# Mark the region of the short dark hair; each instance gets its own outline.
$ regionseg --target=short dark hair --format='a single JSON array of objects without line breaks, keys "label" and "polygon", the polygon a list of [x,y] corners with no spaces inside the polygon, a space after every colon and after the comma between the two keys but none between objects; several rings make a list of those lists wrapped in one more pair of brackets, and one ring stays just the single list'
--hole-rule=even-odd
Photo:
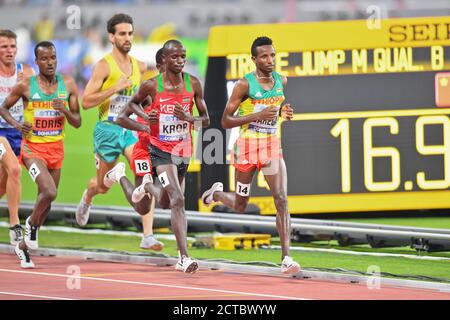
[{"label": "short dark hair", "polygon": [[37,57],[38,48],[42,47],[43,48],[50,48],[52,47],[56,49],[55,45],[52,42],[48,41],[42,41],[35,45],[34,52],[36,59]]},{"label": "short dark hair", "polygon": [[110,18],[107,23],[107,29],[108,33],[115,34],[116,31],[115,28],[116,25],[122,23],[128,23],[132,25],[133,27],[133,21],[132,17],[126,14],[120,13],[121,14],[117,14]]},{"label": "short dark hair", "polygon": [[170,46],[183,46],[183,45],[179,40],[173,39],[169,39],[171,40],[166,41],[163,46],[162,49],[163,49],[163,53],[167,53],[166,52]]},{"label": "short dark hair", "polygon": [[161,48],[156,52],[155,59],[157,64],[162,64],[163,62],[163,48]]},{"label": "short dark hair", "polygon": [[263,36],[256,38],[253,42],[251,48],[251,53],[253,57],[256,57],[257,55],[257,47],[267,45],[272,45],[273,43],[272,39],[269,39],[271,38],[264,36]]},{"label": "short dark hair", "polygon": [[0,37],[4,37],[17,40],[17,35],[13,31],[6,29],[0,29]]}]

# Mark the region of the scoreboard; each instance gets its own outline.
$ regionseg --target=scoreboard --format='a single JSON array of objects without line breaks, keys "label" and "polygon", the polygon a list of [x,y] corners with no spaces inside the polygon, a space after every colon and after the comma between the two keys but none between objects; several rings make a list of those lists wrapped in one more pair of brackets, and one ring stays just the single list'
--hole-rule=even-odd
[{"label": "scoreboard", "polygon": [[[374,28],[364,20],[327,22],[230,26],[218,26],[211,29],[209,39],[209,61],[205,86],[205,97],[210,113],[212,126],[220,130],[228,137],[224,151],[224,162],[229,164],[229,151],[236,137],[236,132],[226,132],[220,128],[220,120],[228,97],[236,81],[254,69],[249,48],[256,37],[266,35],[273,39],[276,55],[276,71],[288,77],[288,83],[285,90],[286,102],[294,108],[294,120],[281,122],[279,128],[288,175],[288,197],[290,212],[300,214],[317,213],[433,209],[450,208],[450,17],[383,19],[379,28]],[[206,187],[219,180],[233,192],[235,186],[233,167],[227,164],[206,165],[202,164],[202,186]],[[261,174],[253,180],[250,202],[258,205],[262,214],[274,214],[276,209],[264,178]]]}]

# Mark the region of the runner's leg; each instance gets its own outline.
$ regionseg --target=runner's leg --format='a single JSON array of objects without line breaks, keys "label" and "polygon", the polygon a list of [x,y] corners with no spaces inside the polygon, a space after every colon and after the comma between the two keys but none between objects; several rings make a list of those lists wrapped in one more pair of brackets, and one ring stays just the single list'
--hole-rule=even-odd
[{"label": "runner's leg", "polygon": [[19,162],[17,158],[6,139],[2,138],[1,137],[0,141],[3,145],[6,150],[1,159],[1,163],[0,170],[1,174],[0,183],[1,198],[6,191],[9,211],[10,225],[13,226],[21,223],[20,222],[18,214],[18,210],[20,202],[21,192],[21,182],[20,178],[21,174],[21,170]]},{"label": "runner's leg", "polygon": [[176,237],[177,245],[181,255],[188,256],[187,251],[187,243],[186,239],[187,235],[187,222],[184,205],[185,206],[183,190],[181,188],[178,176],[177,166],[173,164],[169,164],[165,165],[161,165],[156,168],[158,175],[158,177],[165,190],[168,194],[170,201],[170,205],[172,213],[171,216],[171,225]]},{"label": "runner's leg", "polygon": [[[23,160],[27,169],[30,170],[31,166],[35,165],[35,169],[39,171],[34,173],[35,177],[35,181],[38,187],[38,193],[35,205],[29,220],[29,224],[33,226],[41,226],[45,220],[50,208],[52,201],[54,201],[57,195],[57,187],[54,178],[60,176],[56,172],[50,173],[44,161],[36,158],[24,158]],[[26,249],[25,241],[20,242],[20,249]],[[52,171],[61,171],[59,169]]]},{"label": "runner's leg", "polygon": [[117,159],[109,163],[104,161],[99,157],[99,166],[97,170],[97,176],[91,179],[89,183],[85,199],[86,203],[90,204],[93,198],[98,194],[103,194],[107,193],[109,189],[104,185],[103,181],[105,174],[115,166],[117,162]]},{"label": "runner's leg", "polygon": [[[213,196],[213,200],[222,202],[226,206],[238,212],[244,212],[247,206],[249,199],[250,189],[250,185],[252,181],[256,168],[254,166],[250,171],[246,172],[235,170],[236,192],[228,192],[218,191],[214,192]],[[246,191],[244,186],[242,191],[238,192],[238,183],[247,186],[248,188]]]},{"label": "runner's leg", "polygon": [[[287,172],[285,163],[283,158],[275,160],[272,160],[272,164],[277,167],[274,171],[272,167],[269,171],[270,175],[265,173],[265,178],[268,184],[272,194],[277,212],[276,219],[276,225],[279,233],[282,250],[282,260],[285,256],[289,256],[290,240],[290,215],[288,210],[287,191]],[[273,162],[277,160],[277,164]],[[264,174],[264,167],[263,172]]]}]

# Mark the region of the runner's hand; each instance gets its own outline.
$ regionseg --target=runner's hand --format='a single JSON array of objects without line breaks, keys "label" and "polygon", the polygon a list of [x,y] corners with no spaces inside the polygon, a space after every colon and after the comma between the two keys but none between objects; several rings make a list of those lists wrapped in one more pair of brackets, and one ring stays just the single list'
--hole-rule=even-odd
[{"label": "runner's hand", "polygon": [[31,131],[32,127],[32,124],[28,122],[23,122],[25,123],[22,123],[19,129],[21,132],[23,136],[27,136]]},{"label": "runner's hand", "polygon": [[266,107],[266,108],[259,112],[259,115],[258,120],[273,120],[277,117],[279,109],[280,108],[272,107]]},{"label": "runner's hand", "polygon": [[155,110],[151,110],[147,115],[148,115],[148,120],[151,126],[152,125],[157,124],[158,122],[158,117],[157,110],[153,109]]},{"label": "runner's hand", "polygon": [[17,82],[18,82],[22,81],[25,77],[23,71],[19,71],[17,75]]},{"label": "runner's hand", "polygon": [[141,131],[145,132],[149,134],[151,133],[151,130],[149,126],[147,125],[142,125],[141,128],[140,132]]},{"label": "runner's hand", "polygon": [[183,109],[179,103],[176,103],[174,109],[174,115],[181,120],[185,121],[189,121],[191,120],[191,116],[183,110]]},{"label": "runner's hand", "polygon": [[65,106],[63,101],[57,98],[56,98],[52,100],[52,105],[55,110],[61,112],[61,113],[65,113],[67,110],[67,108]]},{"label": "runner's hand", "polygon": [[285,120],[291,120],[293,117],[293,108],[289,105],[291,104],[286,104],[281,107],[281,117]]},{"label": "runner's hand", "polygon": [[115,91],[116,93],[120,92],[123,90],[132,86],[132,82],[126,76],[122,75],[119,79],[117,83],[116,82]]}]

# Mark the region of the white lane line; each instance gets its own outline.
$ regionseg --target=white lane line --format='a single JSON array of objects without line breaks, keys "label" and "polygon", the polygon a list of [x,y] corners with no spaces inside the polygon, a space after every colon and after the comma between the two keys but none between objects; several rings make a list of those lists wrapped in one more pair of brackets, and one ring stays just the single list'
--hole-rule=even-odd
[{"label": "white lane line", "polygon": [[[191,290],[212,292],[227,293],[243,295],[273,298],[295,300],[310,300],[312,299],[295,297],[266,294],[246,292],[226,290],[216,289],[203,288],[187,286],[167,285],[168,284],[154,283],[142,282],[112,279],[92,277],[86,277],[80,276],[76,279],[78,279],[107,282],[139,285],[161,287]],[[4,272],[26,274],[31,274],[35,275],[55,277],[70,278],[75,278],[71,275],[57,274],[51,273],[37,272],[17,270],[4,269],[0,269],[0,272]]]},{"label": "white lane line", "polygon": [[23,293],[11,292],[0,292],[0,295],[5,295],[22,296],[27,297],[40,298],[58,300],[75,300],[77,299],[58,297],[48,296],[36,295]]}]

